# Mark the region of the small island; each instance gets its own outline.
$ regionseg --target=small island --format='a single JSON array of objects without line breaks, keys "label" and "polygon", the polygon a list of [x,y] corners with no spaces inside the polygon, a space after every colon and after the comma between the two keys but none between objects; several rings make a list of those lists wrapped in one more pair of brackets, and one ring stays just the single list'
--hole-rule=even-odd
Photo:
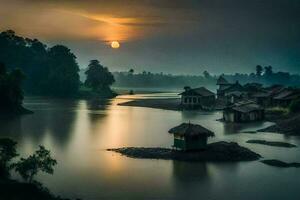
[{"label": "small island", "polygon": [[296,145],[288,143],[275,141],[258,140],[257,140],[249,140],[245,142],[248,143],[259,144],[271,146],[281,147],[290,148],[297,147]]},{"label": "small island", "polygon": [[234,142],[227,142],[223,141],[207,144],[208,137],[213,137],[215,133],[198,124],[183,123],[179,125],[170,129],[168,132],[173,135],[174,139],[173,149],[167,148],[159,148],[131,147],[111,149],[106,149],[109,151],[113,151],[129,157],[135,158],[154,159],[174,160],[183,161],[203,161],[201,162],[210,161],[221,161],[225,162],[232,161],[251,161],[259,159],[262,156],[246,148],[241,146]]},{"label": "small island", "polygon": [[246,148],[241,146],[234,142],[226,142],[222,141],[220,142],[208,144],[206,149],[201,151],[179,151],[167,148],[155,148],[133,147],[118,148],[112,149],[106,149],[109,151],[113,151],[132,158],[153,159],[173,160],[184,161],[199,161],[204,162],[208,161],[215,162],[221,162],[244,161],[252,161],[257,160],[262,157],[258,154]]}]

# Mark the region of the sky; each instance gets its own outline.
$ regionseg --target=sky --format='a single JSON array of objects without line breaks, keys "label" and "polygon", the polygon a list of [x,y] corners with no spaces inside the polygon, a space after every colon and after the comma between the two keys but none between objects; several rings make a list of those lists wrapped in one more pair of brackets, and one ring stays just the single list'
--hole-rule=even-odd
[{"label": "sky", "polygon": [[[0,31],[11,29],[18,34],[26,37],[37,38],[50,46],[57,44],[63,44],[69,47],[76,55],[81,68],[85,68],[91,59],[99,59],[102,64],[109,67],[110,71],[127,71],[132,67],[136,72],[147,71],[180,74],[201,74],[205,69],[213,74],[230,73],[246,73],[253,72],[258,64],[264,66],[271,65],[276,70],[287,71],[293,73],[300,73],[300,0],[108,0],[0,0]],[[119,49],[112,49],[110,43],[117,40],[120,44]]]}]

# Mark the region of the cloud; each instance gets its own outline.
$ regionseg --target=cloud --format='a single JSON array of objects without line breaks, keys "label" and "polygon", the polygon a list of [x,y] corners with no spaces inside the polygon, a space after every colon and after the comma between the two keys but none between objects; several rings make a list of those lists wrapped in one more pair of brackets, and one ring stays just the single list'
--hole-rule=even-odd
[{"label": "cloud", "polygon": [[[195,20],[193,18],[191,12],[182,12],[183,9],[188,9],[187,4],[176,0],[170,4],[170,1],[147,1],[143,0],[119,1],[87,0],[83,1],[73,0],[63,0],[59,1],[51,0],[40,1],[34,0],[0,0],[0,16],[6,20],[0,22],[0,29],[13,29],[21,34],[48,39],[93,39],[107,41],[115,40],[128,41],[142,38],[146,38],[161,32],[165,29],[172,29],[176,23],[177,27]],[[176,32],[180,32],[179,27]]]}]

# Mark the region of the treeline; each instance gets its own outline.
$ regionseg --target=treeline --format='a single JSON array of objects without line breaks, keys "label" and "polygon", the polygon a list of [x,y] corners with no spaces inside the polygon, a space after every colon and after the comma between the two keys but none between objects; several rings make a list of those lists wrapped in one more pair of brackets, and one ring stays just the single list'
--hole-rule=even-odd
[{"label": "treeline", "polygon": [[66,47],[62,45],[57,45],[50,48],[38,40],[34,39],[24,38],[16,35],[14,31],[11,30],[0,33],[0,61],[4,63],[10,70],[17,68],[21,69],[26,76],[27,77],[24,83],[24,90],[28,93],[43,95],[67,96],[76,93],[79,87],[79,67],[76,61],[76,56]]},{"label": "treeline", "polygon": [[[36,39],[24,38],[15,34],[16,33],[10,30],[0,33],[0,62],[4,64],[8,69],[8,72],[18,68],[24,75],[25,73],[24,89],[27,94],[68,97],[87,97],[99,95],[103,97],[111,97],[115,95],[110,89],[110,85],[114,82],[114,78],[107,68],[101,65],[99,61],[95,60],[91,60],[86,72],[86,80],[82,83],[79,79],[79,66],[76,60],[76,56],[71,51],[68,47],[61,45],[56,45],[52,47],[48,47],[43,43]],[[79,91],[82,87],[90,89],[90,90]]]},{"label": "treeline", "polygon": [[115,78],[116,82],[115,81],[114,87],[118,87],[141,88],[163,88],[176,89],[180,88],[181,89],[185,86],[197,87],[201,85],[209,87],[210,86],[215,85],[216,81],[216,77],[207,78],[203,76],[195,75],[176,75],[160,73],[153,73],[149,72],[135,73],[132,69],[127,72],[114,72],[113,74]]},{"label": "treeline", "polygon": [[217,80],[220,75],[224,76],[228,81],[233,82],[238,81],[243,84],[254,82],[263,84],[264,85],[272,85],[277,84],[289,86],[300,86],[300,76],[297,74],[291,74],[288,72],[273,72],[272,66],[263,67],[259,65],[254,68],[253,73],[247,74],[238,73],[232,74],[228,74],[212,75],[208,72],[204,70],[203,74],[195,75],[176,75],[160,73],[154,73],[148,72],[136,73],[135,74],[133,68],[126,72],[113,72],[116,81],[114,85],[116,87],[143,88],[160,88],[177,89],[181,89],[185,86],[196,87],[203,86],[213,88],[216,84]]},{"label": "treeline", "polygon": [[251,82],[255,82],[260,83],[264,85],[272,85],[276,84],[290,86],[300,86],[300,75],[296,74],[291,74],[288,72],[281,72],[283,71],[274,72],[272,66],[268,66],[262,67],[261,65],[257,65],[255,69],[255,72],[248,74],[234,73],[236,74],[230,75],[224,75],[224,77],[228,80],[232,82],[238,81],[244,84],[247,83]]}]

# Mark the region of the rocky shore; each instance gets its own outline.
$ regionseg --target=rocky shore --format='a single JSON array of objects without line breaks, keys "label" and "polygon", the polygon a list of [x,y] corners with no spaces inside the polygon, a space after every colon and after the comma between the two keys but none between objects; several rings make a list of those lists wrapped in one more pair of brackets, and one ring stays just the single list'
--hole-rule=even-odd
[{"label": "rocky shore", "polygon": [[296,145],[288,143],[275,141],[258,140],[257,140],[249,140],[245,142],[249,143],[258,144],[271,146],[282,147],[290,148],[297,147]]},{"label": "rocky shore", "polygon": [[242,161],[249,161],[258,160],[261,156],[254,152],[233,142],[224,142],[219,142],[208,144],[207,149],[200,151],[185,152],[173,150],[168,148],[154,148],[134,147],[130,147],[111,149],[106,149],[109,151],[113,151],[132,158],[151,159],[177,160],[182,161],[201,161],[203,162],[208,161],[219,162]]}]

